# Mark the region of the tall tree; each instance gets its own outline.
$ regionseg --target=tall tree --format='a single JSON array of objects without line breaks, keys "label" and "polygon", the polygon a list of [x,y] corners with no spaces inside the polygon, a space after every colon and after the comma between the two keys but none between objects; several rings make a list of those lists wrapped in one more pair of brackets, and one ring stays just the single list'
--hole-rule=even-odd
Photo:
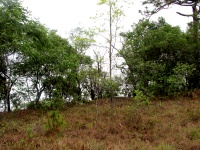
[{"label": "tall tree", "polygon": [[105,91],[102,85],[104,83],[102,83],[107,77],[107,72],[104,72],[102,67],[104,59],[104,56],[99,52],[97,52],[94,50],[95,57],[93,66],[85,67],[81,69],[81,81],[82,85],[84,88],[89,93],[92,100],[94,100],[96,98],[103,98],[103,92]]},{"label": "tall tree", "polygon": [[[117,50],[119,50],[120,49],[116,47],[120,46],[117,43],[119,39],[119,34],[121,26],[122,28],[121,24],[124,14],[123,5],[125,1],[123,0],[99,0],[98,5],[99,5],[103,8],[103,12],[101,13],[97,13],[97,14],[94,18],[94,19],[103,20],[103,26],[102,24],[100,28],[97,28],[99,32],[98,34],[101,35],[101,36],[106,43],[107,44],[100,45],[100,46],[108,51],[109,71],[109,81],[113,81],[112,76],[113,78],[113,69],[115,66],[114,61],[116,58],[114,54],[116,54]],[[111,88],[110,90],[110,96],[111,106],[113,103],[113,93]]]},{"label": "tall tree", "polygon": [[[177,75],[177,73],[174,69],[178,66],[179,63],[187,64],[191,65],[191,66],[186,69],[192,69],[192,65],[188,58],[192,57],[192,53],[190,51],[190,47],[187,41],[186,34],[182,32],[179,27],[173,27],[165,22],[164,18],[159,18],[158,22],[154,22],[147,20],[140,21],[139,23],[134,26],[134,30],[131,32],[121,34],[124,38],[125,42],[121,51],[120,50],[120,55],[124,58],[128,67],[127,71],[127,75],[135,90],[138,89],[143,91],[147,94],[151,92],[158,95],[169,95],[173,92],[183,90],[183,88],[187,86],[186,82],[182,83],[180,79]],[[187,80],[186,78],[190,76],[186,72],[187,71],[189,72],[191,70],[185,70],[185,73],[181,78]],[[186,65],[181,66],[185,67]]]},{"label": "tall tree", "polygon": [[94,42],[93,36],[94,36],[93,32],[91,30],[87,30],[83,28],[79,27],[78,27],[74,29],[70,32],[69,40],[70,39],[71,44],[74,48],[77,54],[78,64],[78,65],[75,69],[74,67],[74,71],[76,75],[77,86],[76,90],[77,96],[78,101],[82,100],[81,99],[83,88],[82,90],[83,86],[81,84],[83,76],[81,75],[84,75],[80,72],[86,68],[88,67],[86,66],[91,66],[93,62],[92,61],[91,57],[86,55],[86,50],[88,50],[93,42]]},{"label": "tall tree", "polygon": [[[56,93],[60,93],[59,97],[63,97],[61,93],[68,93],[65,91],[57,91],[62,89],[64,82],[67,85],[74,85],[74,81],[72,73],[72,70],[77,67],[77,58],[75,50],[71,46],[66,39],[63,38],[56,34],[56,31],[49,31],[42,25],[38,22],[30,21],[28,26],[28,30],[26,36],[26,42],[29,49],[24,51],[24,56],[23,63],[20,64],[18,71],[22,71],[25,77],[27,77],[29,82],[31,83],[31,88],[34,93],[36,93],[34,99],[37,104],[41,98],[42,93],[44,92],[48,93],[48,98],[49,96],[50,100],[53,95],[53,90]],[[70,75],[71,77],[68,84],[65,81],[67,78],[68,80]],[[64,88],[63,89],[68,90]]]},{"label": "tall tree", "polygon": [[17,79],[18,78],[13,76],[13,70],[14,66],[18,64],[20,60],[20,55],[21,51],[23,48],[23,44],[25,29],[26,31],[25,25],[27,21],[27,11],[23,8],[18,0],[1,0],[0,9],[0,16],[1,14],[0,21],[0,95],[2,100],[6,101],[7,107],[7,111],[11,111],[10,100],[10,94],[12,86],[14,85]]},{"label": "tall tree", "polygon": [[119,49],[118,47],[117,49],[116,43],[119,37],[119,33],[121,25],[122,24],[120,24],[124,15],[124,13],[122,3],[124,1],[118,0],[99,0],[99,1],[98,5],[102,6],[102,9],[104,6],[103,13],[100,13],[95,16],[94,19],[102,19],[104,23],[100,28],[98,28],[103,38],[106,42],[107,45],[102,47],[105,48],[108,50],[109,65],[109,77],[112,78],[113,62],[115,56],[114,55],[114,51]]},{"label": "tall tree", "polygon": [[148,8],[144,11],[142,12],[141,10],[140,12],[149,17],[154,14],[162,10],[163,9],[169,8],[169,6],[174,5],[176,5],[184,7],[191,7],[192,13],[193,14],[187,14],[180,12],[177,11],[178,14],[182,16],[191,17],[193,18],[192,27],[193,45],[192,43],[193,48],[195,61],[194,63],[196,67],[196,71],[194,71],[193,76],[191,76],[190,82],[191,88],[200,88],[200,71],[199,73],[200,67],[200,52],[199,37],[199,33],[198,35],[199,29],[199,20],[200,8],[199,6],[200,0],[143,0],[143,5],[149,6],[147,5],[153,6],[153,9],[151,10],[150,11],[147,6],[146,8]]}]

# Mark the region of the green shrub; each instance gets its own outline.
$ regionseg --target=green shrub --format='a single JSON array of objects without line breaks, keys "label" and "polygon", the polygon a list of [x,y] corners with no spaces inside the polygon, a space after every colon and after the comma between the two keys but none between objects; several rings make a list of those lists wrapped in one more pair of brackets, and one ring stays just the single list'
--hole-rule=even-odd
[{"label": "green shrub", "polygon": [[52,130],[60,129],[60,128],[65,126],[66,124],[62,116],[59,112],[60,111],[56,110],[54,111],[50,111],[47,115],[47,119],[48,117],[46,124],[47,129]]},{"label": "green shrub", "polygon": [[188,135],[191,140],[200,140],[200,130],[196,129],[197,128],[193,128],[188,131]]},{"label": "green shrub", "polygon": [[46,111],[49,110],[53,110],[60,109],[64,107],[64,101],[61,99],[50,100],[46,99],[48,100],[43,100],[37,104],[33,101],[27,104],[27,109],[31,109],[36,110],[38,109]]},{"label": "green shrub", "polygon": [[32,133],[32,128],[31,127],[27,127],[26,130],[26,132],[29,138],[31,138],[33,136]]},{"label": "green shrub", "polygon": [[31,101],[31,102],[27,104],[27,109],[35,110],[40,109],[42,108],[40,107],[42,107],[40,103],[36,104],[36,102],[35,101]]},{"label": "green shrub", "polygon": [[137,106],[149,105],[150,103],[150,101],[149,99],[146,95],[145,96],[143,92],[139,90],[135,90],[135,95],[136,95],[133,99],[136,103]]}]

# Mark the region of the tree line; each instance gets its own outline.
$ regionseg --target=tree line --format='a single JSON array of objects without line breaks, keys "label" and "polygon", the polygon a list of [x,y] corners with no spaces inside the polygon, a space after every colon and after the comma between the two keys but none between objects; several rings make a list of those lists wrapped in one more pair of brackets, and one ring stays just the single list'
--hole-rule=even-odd
[{"label": "tree line", "polygon": [[[120,34],[123,39],[122,47],[118,52],[117,56],[121,57],[125,60],[119,67],[124,77],[111,76],[111,66],[110,69],[110,75],[102,69],[102,57],[95,53],[96,59],[93,59],[84,53],[96,42],[94,39],[94,34],[92,30],[85,30],[79,27],[72,30],[68,40],[58,35],[55,30],[49,29],[38,21],[31,18],[31,14],[22,5],[18,0],[1,0],[0,7],[0,100],[1,106],[4,111],[11,111],[12,108],[21,109],[23,103],[33,104],[35,106],[45,101],[52,102],[56,105],[62,104],[66,101],[84,101],[89,97],[93,100],[97,98],[109,97],[120,93],[120,89],[124,87],[130,86],[130,91],[133,96],[136,90],[142,91],[147,96],[173,96],[181,92],[187,93],[195,89],[199,89],[200,84],[199,63],[199,19],[194,18],[199,16],[196,9],[193,13],[194,21],[188,24],[188,28],[186,32],[181,31],[180,27],[174,27],[167,23],[163,18],[159,18],[158,21],[151,21],[148,19],[142,19],[136,24],[134,24],[132,31],[125,32]],[[185,3],[178,1],[156,1],[145,1],[144,6],[150,3],[157,7],[151,12],[146,10],[144,14],[154,14],[158,8],[161,8],[167,4],[191,5],[193,8],[197,6],[198,1],[184,1]],[[112,43],[110,42],[110,52],[109,57],[111,62],[111,51]],[[110,30],[111,41],[113,37]],[[109,4],[117,4],[114,2]]]}]

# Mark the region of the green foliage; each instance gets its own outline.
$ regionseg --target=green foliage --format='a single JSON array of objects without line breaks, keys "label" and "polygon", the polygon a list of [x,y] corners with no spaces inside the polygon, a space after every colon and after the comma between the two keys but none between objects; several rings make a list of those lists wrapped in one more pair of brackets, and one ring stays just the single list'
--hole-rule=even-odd
[{"label": "green foliage", "polygon": [[[192,17],[192,23],[191,21],[188,25],[188,28],[186,33],[187,37],[187,41],[188,45],[186,49],[185,49],[186,54],[181,57],[188,63],[194,65],[194,66],[196,70],[192,72],[192,74],[188,79],[189,83],[188,84],[188,88],[189,90],[198,89],[200,88],[200,71],[199,73],[200,67],[200,60],[199,62],[200,55],[199,51],[200,47],[199,40],[199,26],[199,19],[200,19],[197,6],[198,6],[199,0],[189,1],[191,0],[167,0],[163,1],[159,0],[143,0],[143,5],[145,5],[146,10],[142,11],[140,11],[142,14],[148,17],[166,8],[171,8],[168,6],[172,5],[176,5],[181,6],[184,8],[185,6],[185,8],[189,6],[192,10],[191,14],[182,14],[182,12],[177,12],[179,15],[188,17]],[[152,7],[148,7],[148,5],[150,6],[154,6]],[[188,52],[188,48],[190,49]],[[178,43],[177,46],[179,46]]]},{"label": "green foliage", "polygon": [[20,109],[22,105],[22,101],[17,95],[17,93],[13,93],[10,95],[10,99],[13,105],[14,109],[15,110],[16,110]]},{"label": "green foliage", "polygon": [[50,111],[47,115],[47,119],[46,126],[48,130],[55,130],[63,127],[67,124],[66,123],[63,118],[61,114],[60,114],[58,110],[54,110],[56,111]]},{"label": "green foliage", "polygon": [[[20,2],[17,0],[3,0],[1,1],[0,10],[0,27],[1,25],[0,32],[0,94],[0,99],[4,101],[4,103],[7,103],[7,110],[11,112],[11,102],[10,98],[12,87],[15,86],[18,80],[20,75],[15,75],[14,72],[15,69],[21,61],[22,55],[21,51],[25,46],[23,45],[25,38],[27,19],[28,21],[28,15],[27,10],[22,7]],[[14,59],[12,59],[11,55],[12,56],[18,56]]]},{"label": "green foliage", "polygon": [[87,68],[82,68],[80,72],[81,80],[80,80],[83,87],[89,94],[91,99],[94,100],[95,98],[98,94],[100,89],[99,87],[99,83],[100,77],[97,69],[95,69],[91,67]]},{"label": "green foliage", "polygon": [[119,53],[125,60],[125,64],[129,68],[122,67],[126,74],[128,79],[128,83],[132,84],[135,90],[141,90],[145,92],[145,94],[150,93],[150,95],[172,96],[176,96],[180,92],[189,89],[190,81],[187,79],[190,79],[195,70],[194,66],[192,61],[188,61],[188,57],[192,56],[190,52],[190,45],[187,40],[187,36],[181,31],[179,27],[173,27],[165,22],[164,18],[159,18],[157,22],[147,20],[143,20],[136,24],[132,32],[124,33],[120,34],[124,37],[125,43]]},{"label": "green foliage", "polygon": [[114,79],[115,78],[109,79],[110,78],[104,79],[100,82],[102,82],[101,85],[102,83],[102,87],[104,90],[104,96],[107,97],[111,97],[112,95],[112,98],[115,94],[116,96],[119,91],[119,86],[120,84],[118,79],[117,81],[117,77]]},{"label": "green foliage", "polygon": [[69,38],[72,44],[72,45],[79,54],[83,54],[85,50],[87,50],[91,45],[91,44],[95,42],[94,37],[94,32],[91,30],[87,30],[83,28],[79,27],[78,27],[74,29],[73,29],[70,34],[70,37]]},{"label": "green foliage", "polygon": [[[76,50],[69,44],[68,40],[63,38],[57,34],[55,30],[50,30],[39,22],[31,19],[28,16],[28,11],[22,7],[21,3],[17,0],[3,0],[0,6],[0,15],[1,13],[0,24],[1,27],[0,32],[0,94],[1,98],[7,104],[8,112],[10,109],[10,102],[18,109],[21,102],[26,101],[28,97],[31,102],[34,98],[35,103],[28,104],[28,108],[36,109],[42,105],[39,102],[44,91],[48,99],[65,98],[74,94],[77,83],[76,79],[77,77],[77,72],[75,71],[80,64],[80,59],[84,61],[83,63],[87,63],[90,61],[89,57],[85,57],[82,55],[78,55]],[[90,41],[84,38],[76,38],[81,43],[85,43],[85,48]],[[52,105],[57,105],[57,101]],[[11,94],[11,90],[15,95]],[[82,59],[83,56],[86,59]]]},{"label": "green foliage", "polygon": [[29,138],[31,138],[33,136],[32,133],[32,128],[31,127],[27,127],[26,130],[26,132]]},{"label": "green foliage", "polygon": [[62,109],[64,106],[64,101],[61,99],[53,99],[55,100],[51,100],[51,102],[50,107],[51,105],[50,109],[54,110],[58,109]]},{"label": "green foliage", "polygon": [[[2,0],[0,7],[0,98],[0,102],[6,104],[6,108],[10,111],[10,106],[14,106],[16,109],[20,109],[22,103],[28,99],[35,101],[28,104],[27,108],[33,109],[52,110],[63,108],[64,103],[63,99],[67,99],[72,96],[76,100],[82,100],[82,94],[89,95],[93,99],[101,95],[111,96],[116,95],[119,90],[120,81],[116,79],[106,79],[106,73],[102,71],[101,64],[104,58],[97,57],[97,69],[92,68],[93,61],[90,57],[85,55],[85,51],[95,42],[94,38],[95,34],[93,29],[86,30],[79,27],[71,31],[70,42],[58,35],[55,30],[50,30],[39,22],[30,18],[28,11],[24,8],[18,0]],[[127,84],[130,83],[136,92],[136,98],[138,102],[143,104],[148,105],[149,101],[147,97],[154,95],[171,96],[176,96],[182,91],[192,90],[199,87],[199,55],[198,34],[194,30],[197,23],[193,22],[186,33],[182,32],[179,27],[173,27],[165,22],[164,18],[159,18],[157,22],[146,20],[141,20],[138,24],[134,25],[133,31],[121,34],[124,39],[123,49],[118,53],[126,60],[123,67],[127,76]],[[101,30],[108,31],[111,35],[105,40],[109,42],[110,59],[110,75],[111,77],[112,55],[115,45],[116,37],[119,26],[119,22],[124,14],[123,9],[119,4],[122,4],[120,0],[99,0],[99,5],[105,5],[109,7],[103,19],[109,20],[110,29],[106,28]],[[153,4],[157,9],[167,2],[147,0],[143,4]],[[41,101],[41,97],[44,93],[48,100]],[[197,37],[195,42],[194,37]]]},{"label": "green foliage", "polygon": [[[162,10],[167,8],[171,8],[169,6],[174,4],[180,6],[184,6],[182,7],[187,6],[185,7],[192,6],[190,7],[197,5],[199,1],[181,0],[143,0],[142,3],[144,6],[145,4],[145,10],[143,11],[140,10],[140,14],[141,13],[147,17],[153,16],[152,15],[157,13]],[[178,12],[178,14],[179,14],[183,16],[185,15],[185,16],[189,16],[191,15],[187,15],[183,14],[183,15],[182,14]],[[154,6],[152,7],[147,7],[149,6]]]},{"label": "green foliage", "polygon": [[76,52],[68,42],[67,40],[57,35],[56,31],[47,30],[44,26],[37,22],[31,21],[28,25],[29,28],[27,36],[27,46],[30,50],[24,51],[25,56],[22,64],[20,64],[18,69],[19,73],[23,70],[24,75],[30,80],[32,84],[29,88],[36,91],[35,99],[36,103],[38,103],[43,92],[45,92],[49,99],[68,97],[66,96],[72,95],[72,90],[76,84],[76,73],[72,71],[78,67],[78,58]]},{"label": "green foliage", "polygon": [[100,0],[98,4],[99,5],[105,4],[107,1],[108,0]]},{"label": "green foliage", "polygon": [[35,104],[35,101],[30,101],[32,102],[27,103],[26,108],[29,109],[33,110],[38,109],[40,108],[39,104]]},{"label": "green foliage", "polygon": [[192,74],[195,69],[193,66],[194,65],[182,64],[178,63],[173,69],[174,74],[172,75],[167,78],[166,82],[168,85],[168,92],[167,90],[168,95],[173,96],[177,95],[179,91],[185,91],[189,90],[187,88],[188,80],[187,80]]},{"label": "green foliage", "polygon": [[[107,9],[102,9],[103,11],[99,13],[98,12],[94,18],[96,21],[103,20],[104,23],[100,22],[101,26],[96,28],[97,31],[100,36],[101,35],[105,40],[105,44],[108,46],[103,46],[107,48],[108,48],[109,62],[109,73],[110,79],[112,76],[114,51],[119,48],[116,48],[116,41],[118,41],[119,29],[122,28],[120,24],[120,23],[122,20],[123,16],[125,16],[123,8],[123,2],[125,1],[115,0],[98,0],[98,5],[107,7]],[[102,33],[100,34],[99,34],[99,32]],[[101,44],[102,46],[102,43]]]},{"label": "green foliage", "polygon": [[134,92],[136,96],[134,96],[133,100],[135,101],[137,106],[150,105],[150,101],[149,98],[145,95],[144,94],[142,91],[136,90],[134,91],[136,92]]},{"label": "green foliage", "polygon": [[[75,94],[73,94],[74,100],[77,101],[75,100],[81,101],[84,90],[87,90],[87,86],[85,83],[87,77],[85,75],[85,68],[87,68],[91,66],[93,62],[90,56],[85,55],[85,51],[88,50],[92,43],[96,42],[95,41],[93,37],[94,37],[94,33],[91,29],[87,30],[83,29],[84,28],[77,27],[71,31],[69,39],[77,54],[77,63],[78,63],[77,67],[73,69],[74,75],[76,82],[77,83],[75,88],[73,88]],[[86,89],[83,90],[83,87],[84,88]],[[93,88],[92,86],[91,88]],[[83,85],[84,84],[86,85]]]},{"label": "green foliage", "polygon": [[56,99],[52,100],[44,99],[46,100],[43,100],[39,103],[35,103],[37,102],[33,101],[27,104],[27,109],[31,109],[35,110],[39,109],[45,111],[45,112],[50,110],[54,110],[61,109],[64,107],[64,101],[61,99]]}]

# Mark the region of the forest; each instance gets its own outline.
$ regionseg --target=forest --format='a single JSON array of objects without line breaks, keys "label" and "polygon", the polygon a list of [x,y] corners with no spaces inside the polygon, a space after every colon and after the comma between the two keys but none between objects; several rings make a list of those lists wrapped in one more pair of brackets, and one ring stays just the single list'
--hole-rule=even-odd
[{"label": "forest", "polygon": [[[121,17],[125,15],[120,6],[119,0],[99,0],[98,6],[106,5],[109,9],[105,14],[108,25],[106,30],[101,26],[90,29],[86,29],[79,27],[72,29],[69,38],[64,38],[58,34],[56,30],[50,29],[32,17],[30,12],[17,0],[0,0],[0,138],[0,149],[128,149],[156,149],[160,150],[183,149],[200,149],[200,91],[200,44],[199,39],[200,31],[199,14],[200,16],[199,0],[143,0],[142,3],[145,9],[139,12],[145,16],[132,26],[132,31],[119,31]],[[182,31],[179,26],[169,25],[162,16],[156,22],[148,18],[171,5],[178,5],[184,7],[191,7],[193,14],[185,14],[177,12],[181,17],[192,17],[193,21],[189,23],[186,31]],[[95,47],[105,48],[104,54],[108,56],[107,64],[101,52],[93,50],[95,59],[87,55],[87,51]],[[103,33],[105,43],[100,45],[95,37]],[[98,19],[103,16],[96,16],[92,19]],[[120,46],[117,42],[119,37],[121,41]]]}]

